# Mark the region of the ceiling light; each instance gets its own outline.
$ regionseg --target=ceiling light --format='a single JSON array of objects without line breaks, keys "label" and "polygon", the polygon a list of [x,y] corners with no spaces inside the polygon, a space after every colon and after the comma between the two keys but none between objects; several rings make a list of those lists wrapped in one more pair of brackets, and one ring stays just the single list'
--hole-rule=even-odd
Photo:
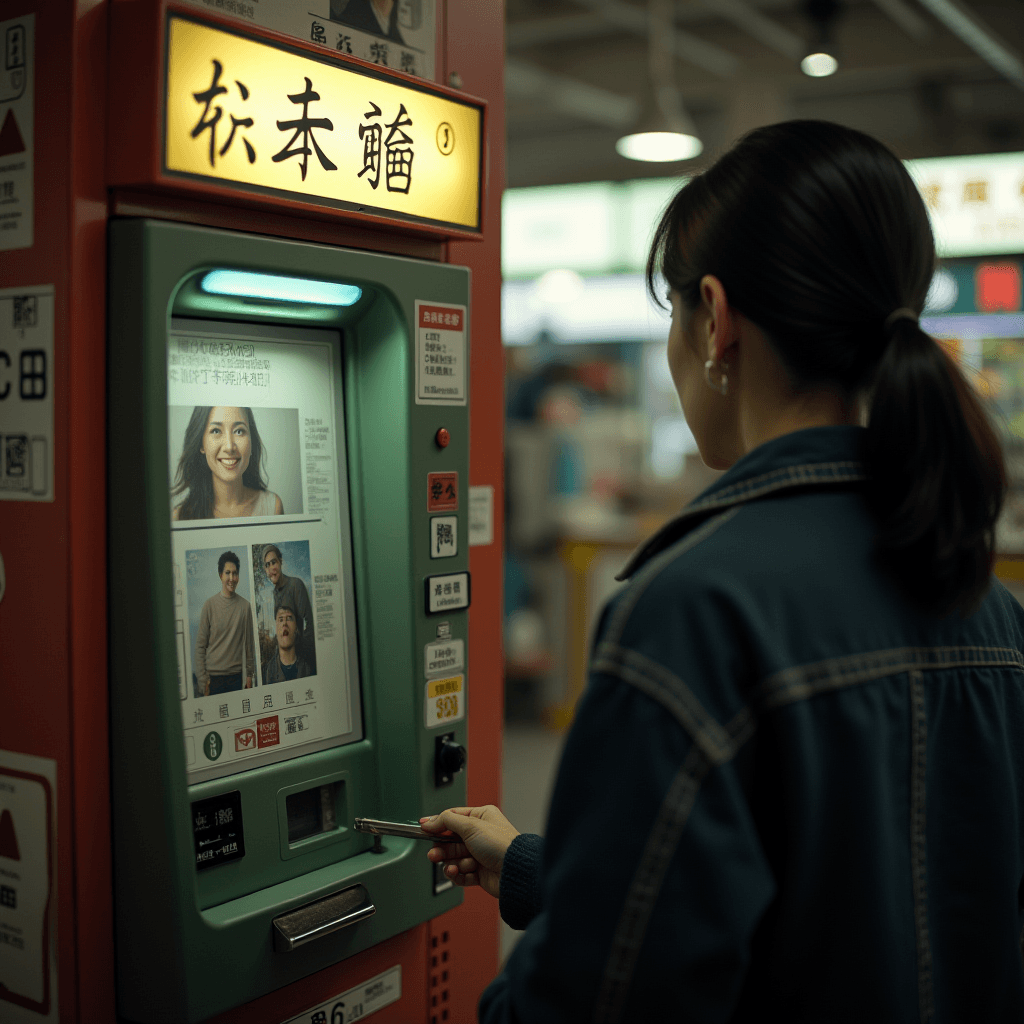
[{"label": "ceiling light", "polygon": [[806,55],[801,62],[801,70],[810,77],[823,77],[831,75],[838,69],[838,62],[835,57],[828,53],[818,52]]},{"label": "ceiling light", "polygon": [[327,306],[350,306],[357,302],[363,293],[358,286],[318,280],[222,269],[209,271],[202,279],[200,288],[207,293],[236,296],[246,298],[315,304]]},{"label": "ceiling light", "polygon": [[835,73],[839,66],[835,41],[835,28],[842,9],[841,0],[803,0],[803,12],[810,23],[811,31],[805,55],[800,64],[802,72],[811,77],[825,77]]},{"label": "ceiling light", "polygon": [[703,149],[703,143],[695,136],[676,132],[658,131],[649,131],[624,136],[616,142],[616,150],[620,155],[633,160],[653,162],[666,162],[687,160],[699,155]]}]

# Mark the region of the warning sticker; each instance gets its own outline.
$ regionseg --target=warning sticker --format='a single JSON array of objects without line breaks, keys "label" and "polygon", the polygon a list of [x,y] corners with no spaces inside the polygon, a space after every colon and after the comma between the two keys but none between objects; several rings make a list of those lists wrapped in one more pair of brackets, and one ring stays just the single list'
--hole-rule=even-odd
[{"label": "warning sticker", "polygon": [[33,169],[34,81],[34,14],[27,14],[20,17],[0,22],[0,43],[3,47],[4,60],[0,65],[0,251],[28,248],[34,243],[34,173]]},{"label": "warning sticker", "polygon": [[466,362],[466,307],[428,303],[417,301],[415,305],[417,330],[416,363],[416,403],[432,405],[466,405]]},{"label": "warning sticker", "polygon": [[50,285],[0,290],[0,500],[53,501],[53,447],[54,425],[53,385],[54,287]]},{"label": "warning sticker", "polygon": [[465,718],[465,679],[464,674],[427,681],[425,689],[425,728],[431,728]]},{"label": "warning sticker", "polygon": [[55,829],[56,761],[0,750],[0,1004],[0,1019],[15,1024],[25,1021],[57,1020],[56,946]]}]

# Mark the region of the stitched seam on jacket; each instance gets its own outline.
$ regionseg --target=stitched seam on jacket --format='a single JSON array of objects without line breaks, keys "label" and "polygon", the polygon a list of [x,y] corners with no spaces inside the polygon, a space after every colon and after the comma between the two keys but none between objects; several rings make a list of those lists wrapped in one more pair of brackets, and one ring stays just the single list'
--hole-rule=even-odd
[{"label": "stitched seam on jacket", "polygon": [[613,1024],[623,1019],[627,997],[652,910],[659,894],[664,878],[693,807],[702,780],[711,765],[698,746],[694,746],[676,775],[663,801],[656,821],[650,833],[639,865],[634,875],[619,918],[595,1007],[593,1019],[598,1024]]},{"label": "stitched seam on jacket", "polygon": [[[748,501],[789,487],[811,483],[834,484],[867,480],[861,463],[846,461],[826,464],[813,464],[774,470],[766,474],[733,485],[725,490],[689,507],[646,540],[630,556],[622,572],[628,574],[634,564],[642,559],[646,552],[664,536],[673,532],[687,519],[696,515],[712,513],[717,509],[732,506],[739,500]],[[751,487],[767,480],[772,481],[751,491]],[[825,469],[831,471],[823,474],[814,470]],[[838,472],[852,469],[856,472]]]},{"label": "stitched seam on jacket", "polygon": [[741,498],[748,500],[787,486],[809,483],[836,483],[862,481],[868,479],[862,463],[854,461],[842,461],[833,463],[813,464],[780,468],[735,484],[686,509],[684,514],[712,509],[719,505]]},{"label": "stitched seam on jacket", "polygon": [[923,673],[919,670],[910,671],[911,767],[910,789],[911,797],[910,830],[912,875],[917,957],[920,1024],[929,1024],[934,1014],[934,999],[932,979],[932,964],[927,909],[926,834],[926,795],[927,725]]},{"label": "stitched seam on jacket", "polygon": [[618,644],[629,616],[647,587],[665,565],[684,552],[697,544],[726,523],[741,511],[742,506],[737,506],[711,519],[696,530],[684,537],[651,560],[622,597],[609,624],[605,639],[614,644]]},{"label": "stitched seam on jacket", "polygon": [[[738,745],[708,711],[681,678],[663,666],[641,654],[604,642],[600,647],[591,666],[592,670],[613,675],[659,702],[671,713],[692,739],[713,763],[722,764],[733,756]],[[743,719],[752,719],[750,708],[744,708],[733,721],[740,729],[744,723]]]},{"label": "stitched seam on jacket", "polygon": [[769,710],[828,691],[915,669],[928,670],[964,667],[1012,667],[1024,672],[1024,656],[1016,649],[987,647],[955,646],[928,648],[902,648],[841,657],[783,670],[769,677],[757,686],[752,695],[752,702],[759,711]]}]

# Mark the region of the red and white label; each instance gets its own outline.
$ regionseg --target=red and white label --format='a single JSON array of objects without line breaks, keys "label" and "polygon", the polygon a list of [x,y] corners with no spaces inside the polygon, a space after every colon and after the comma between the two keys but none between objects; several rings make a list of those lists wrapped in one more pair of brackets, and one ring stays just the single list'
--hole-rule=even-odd
[{"label": "red and white label", "polygon": [[430,405],[467,405],[467,370],[466,307],[416,301],[416,403]]},{"label": "red and white label", "polygon": [[427,507],[429,512],[452,511],[457,511],[459,502],[458,487],[458,472],[436,472],[428,474],[428,498]]},{"label": "red and white label", "polygon": [[280,744],[280,734],[279,719],[277,715],[256,720],[257,739],[259,748],[263,748]]},{"label": "red and white label", "polygon": [[257,737],[255,731],[250,728],[243,728],[235,731],[234,735],[235,751],[238,752],[255,750],[257,746]]}]

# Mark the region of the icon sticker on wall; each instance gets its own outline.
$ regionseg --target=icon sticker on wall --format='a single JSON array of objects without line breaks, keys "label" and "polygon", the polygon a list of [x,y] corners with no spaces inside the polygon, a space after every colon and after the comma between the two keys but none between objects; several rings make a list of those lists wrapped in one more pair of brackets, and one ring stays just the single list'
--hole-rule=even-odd
[{"label": "icon sticker on wall", "polygon": [[431,518],[431,535],[430,558],[443,558],[452,557],[457,554],[457,536],[458,516],[437,516]]}]

